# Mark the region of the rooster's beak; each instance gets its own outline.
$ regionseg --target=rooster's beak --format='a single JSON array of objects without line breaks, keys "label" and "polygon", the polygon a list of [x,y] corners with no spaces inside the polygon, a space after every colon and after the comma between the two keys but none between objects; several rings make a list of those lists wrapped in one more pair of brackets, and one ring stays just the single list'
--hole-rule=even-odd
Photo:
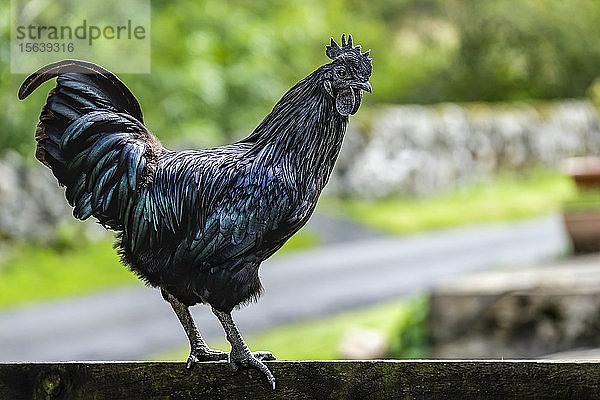
[{"label": "rooster's beak", "polygon": [[363,90],[370,93],[372,92],[372,88],[369,82],[368,81],[366,82],[360,82],[355,84],[355,87],[359,89]]}]

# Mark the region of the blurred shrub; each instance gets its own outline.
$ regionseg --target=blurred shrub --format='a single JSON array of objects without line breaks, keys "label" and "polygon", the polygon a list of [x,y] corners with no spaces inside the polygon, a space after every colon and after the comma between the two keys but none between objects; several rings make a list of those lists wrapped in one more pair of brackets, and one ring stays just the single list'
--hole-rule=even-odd
[{"label": "blurred shrub", "polygon": [[537,98],[577,97],[582,95],[598,74],[600,63],[600,43],[597,39],[600,35],[600,3],[593,0],[566,2],[558,0],[526,0],[522,1],[502,0],[491,2],[482,2],[474,0],[447,2],[450,18],[458,28],[461,43],[450,64],[444,71],[447,78],[446,100],[477,100],[492,101]]},{"label": "blurred shrub", "polygon": [[[341,33],[350,32],[365,49],[371,48],[374,59],[373,94],[365,97],[365,105],[377,102],[420,102],[483,100],[491,101],[582,96],[600,69],[600,6],[595,0],[568,2],[556,0],[501,0],[492,2],[431,0],[327,1],[273,0],[257,2],[206,0],[198,2],[154,0],[152,4],[152,73],[147,75],[120,75],[140,101],[149,126],[166,143],[175,147],[213,145],[243,137],[255,127],[286,89],[326,61],[323,49],[330,36],[339,39]],[[33,153],[32,136],[40,106],[53,83],[49,83],[25,102],[16,101],[16,92],[25,75],[10,75],[8,41],[10,34],[9,7],[0,7],[0,14],[0,95],[0,149],[12,148],[24,153]]]},{"label": "blurred shrub", "polygon": [[407,307],[408,311],[403,313],[389,339],[388,354],[390,358],[426,358],[428,349],[428,331],[427,318],[429,306],[429,300],[427,296],[421,295],[413,299]]}]

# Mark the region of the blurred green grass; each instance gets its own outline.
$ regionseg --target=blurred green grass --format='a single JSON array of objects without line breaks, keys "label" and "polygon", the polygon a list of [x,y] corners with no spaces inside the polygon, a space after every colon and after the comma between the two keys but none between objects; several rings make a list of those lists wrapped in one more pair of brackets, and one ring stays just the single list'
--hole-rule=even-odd
[{"label": "blurred green grass", "polygon": [[[423,338],[427,301],[425,296],[418,296],[411,298],[391,301],[314,320],[289,324],[258,333],[244,336],[251,350],[269,350],[279,359],[312,360],[339,359],[339,343],[344,335],[358,328],[372,329],[381,333],[390,343],[390,356],[397,358],[419,358],[425,356],[426,350]],[[189,354],[189,347],[183,347],[178,351],[156,354],[150,358],[154,360],[186,360]],[[229,352],[229,345],[224,338],[219,340],[209,341],[209,345],[213,348]]]},{"label": "blurred green grass", "polygon": [[[478,222],[486,222],[535,216],[558,210],[562,202],[573,197],[575,191],[570,179],[559,173],[538,170],[523,176],[504,174],[489,182],[477,184],[456,192],[429,199],[391,199],[375,202],[334,200],[328,197],[319,203],[319,210],[349,217],[378,229],[395,234],[421,231]],[[98,242],[62,243],[61,250],[27,244],[18,245],[10,258],[0,264],[0,308],[50,299],[82,294],[119,286],[141,285],[138,279],[118,262],[118,257],[112,247],[112,239]],[[421,299],[390,302],[313,321],[290,324],[248,337],[248,342],[252,349],[266,349],[272,351],[281,359],[337,359],[338,344],[343,334],[352,328],[361,327],[376,329],[390,339],[390,355],[396,357],[422,357],[425,353],[424,333],[425,305]],[[282,253],[318,246],[321,240],[316,233],[304,230],[293,237],[282,249]],[[185,359],[189,349],[185,348],[175,353],[156,355],[156,359]],[[224,350],[229,346],[224,340],[211,345]]]},{"label": "blurred green grass", "polygon": [[10,256],[0,264],[0,307],[4,307],[37,301],[43,301],[59,297],[73,296],[86,293],[108,287],[113,287],[123,285],[141,285],[137,278],[119,263],[116,251],[112,249],[112,240],[103,240],[98,242],[85,241],[72,248],[58,251],[52,248],[36,246],[32,244],[21,244],[12,249]]},{"label": "blurred green grass", "polygon": [[518,219],[537,216],[559,211],[563,202],[573,197],[576,192],[574,185],[569,177],[557,171],[534,170],[524,174],[504,173],[486,182],[482,182],[448,193],[421,199],[403,199],[393,198],[374,201],[325,197],[319,201],[319,210],[334,215],[349,218],[377,230],[392,234],[405,234],[434,229],[448,228],[461,225]]},{"label": "blurred green grass", "polygon": [[[11,251],[9,257],[0,263],[0,308],[90,293],[121,286],[134,286],[143,284],[137,277],[119,262],[119,258],[112,246],[114,240],[107,239],[96,242],[86,240],[61,246],[61,251],[54,248],[22,243],[15,246]],[[304,229],[289,240],[281,249],[281,253],[291,252],[316,246],[320,243],[320,237],[313,232]]]},{"label": "blurred green grass", "polygon": [[[562,202],[572,197],[575,190],[569,178],[559,173],[539,170],[519,177],[509,174],[504,174],[489,182],[477,184],[456,192],[427,199],[388,199],[374,202],[325,198],[321,200],[318,207],[321,212],[353,219],[358,222],[379,230],[394,234],[402,234],[469,224],[522,218],[540,215],[559,210]],[[135,276],[119,263],[117,254],[112,248],[112,239],[98,242],[78,241],[75,235],[70,243],[61,243],[60,248],[44,247],[31,244],[17,244],[9,257],[0,263],[0,308],[21,304],[83,294],[114,287],[141,284]],[[319,246],[321,240],[317,233],[307,230],[302,230],[291,238],[277,254]]]}]

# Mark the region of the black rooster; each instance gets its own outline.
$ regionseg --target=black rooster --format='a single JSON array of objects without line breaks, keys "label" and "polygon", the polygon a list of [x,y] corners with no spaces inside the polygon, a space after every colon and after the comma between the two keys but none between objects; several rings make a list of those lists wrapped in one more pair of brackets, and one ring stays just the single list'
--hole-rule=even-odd
[{"label": "black rooster", "polygon": [[[19,91],[19,98],[24,99],[45,81],[57,76],[57,86],[50,91],[36,130],[36,158],[51,169],[60,184],[67,187],[65,194],[76,218],[84,220],[93,215],[104,227],[118,232],[116,246],[124,263],[148,284],[160,288],[163,296],[172,306],[190,341],[191,351],[186,365],[191,368],[196,361],[228,359],[235,367],[248,366],[260,369],[275,387],[275,378],[261,360],[275,359],[270,352],[250,352],[230,315],[233,308],[258,298],[262,290],[258,274],[259,264],[274,253],[307,222],[329,177],[341,146],[349,115],[356,113],[361,103],[363,90],[370,92],[371,59],[343,35],[341,48],[333,39],[325,52],[333,61],[319,68],[289,90],[250,136],[233,144],[207,149],[174,152],[166,149],[144,125],[139,103],[128,89],[114,74],[97,65],[79,60],[67,60],[43,67],[25,80]],[[230,354],[210,349],[197,330],[188,308],[199,303],[209,304],[220,321],[231,344]]]}]

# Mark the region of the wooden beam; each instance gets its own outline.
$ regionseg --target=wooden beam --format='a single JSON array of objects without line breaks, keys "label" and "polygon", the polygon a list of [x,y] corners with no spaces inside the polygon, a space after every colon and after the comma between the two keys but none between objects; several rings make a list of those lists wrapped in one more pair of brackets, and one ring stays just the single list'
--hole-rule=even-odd
[{"label": "wooden beam", "polygon": [[225,362],[200,363],[191,371],[186,370],[183,362],[74,362],[52,363],[0,363],[0,399],[235,399],[239,398],[258,399],[376,399],[450,398],[465,399],[471,398],[500,399],[583,399],[600,397],[600,361],[447,361],[417,360],[406,361],[386,360],[382,361],[275,361],[267,363],[277,380],[277,388],[273,392],[264,376],[254,370],[244,370],[236,374]]}]

